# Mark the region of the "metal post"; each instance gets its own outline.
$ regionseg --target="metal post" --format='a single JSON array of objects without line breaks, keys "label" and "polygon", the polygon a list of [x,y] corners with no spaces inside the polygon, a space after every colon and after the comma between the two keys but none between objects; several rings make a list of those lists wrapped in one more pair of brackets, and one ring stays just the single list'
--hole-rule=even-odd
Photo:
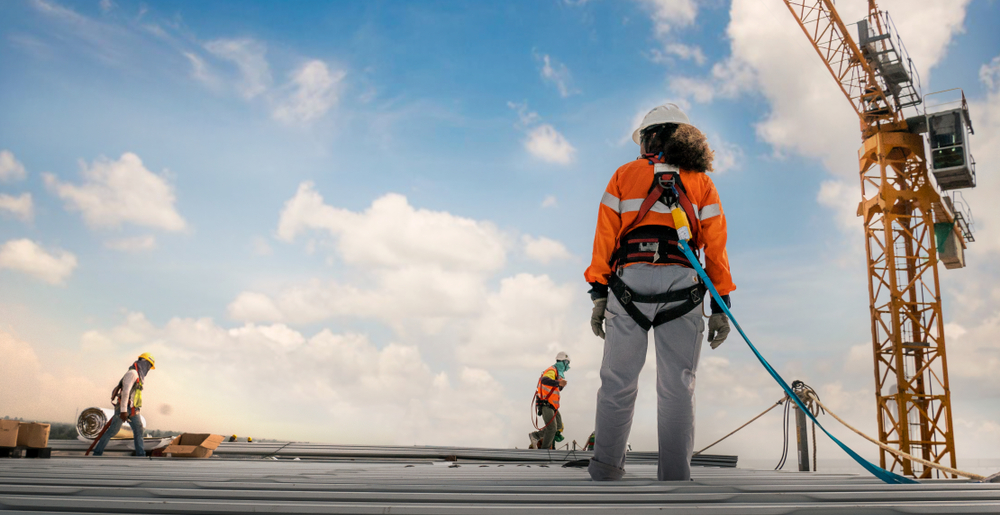
[{"label": "metal post", "polygon": [[805,413],[796,405],[794,405],[795,413],[799,471],[810,471],[809,447],[806,418]]}]

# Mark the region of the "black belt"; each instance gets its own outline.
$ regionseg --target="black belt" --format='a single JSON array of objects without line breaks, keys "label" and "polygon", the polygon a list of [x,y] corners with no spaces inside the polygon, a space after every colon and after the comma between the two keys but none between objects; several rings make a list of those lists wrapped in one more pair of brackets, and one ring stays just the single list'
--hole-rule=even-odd
[{"label": "black belt", "polygon": [[[657,326],[683,316],[702,303],[707,289],[701,282],[689,288],[650,295],[639,294],[630,289],[614,272],[609,276],[608,286],[624,309],[638,325],[647,331],[652,327]],[[635,304],[636,302],[645,303],[668,303],[682,301],[685,303],[657,313],[651,322]]]}]

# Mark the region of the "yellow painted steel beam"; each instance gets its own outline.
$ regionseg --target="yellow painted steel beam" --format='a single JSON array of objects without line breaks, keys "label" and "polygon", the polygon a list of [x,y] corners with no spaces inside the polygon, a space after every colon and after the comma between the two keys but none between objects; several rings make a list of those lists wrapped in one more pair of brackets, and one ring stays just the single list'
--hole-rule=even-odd
[{"label": "yellow painted steel beam", "polygon": [[[857,210],[865,229],[879,441],[925,460],[956,467],[954,438],[937,265],[937,252],[933,226],[945,212],[940,196],[928,178],[923,137],[908,133],[906,121],[889,101],[876,72],[847,31],[831,0],[784,0],[786,4],[859,117],[862,141],[858,154],[862,199]],[[881,467],[911,476],[930,477],[932,468],[916,469],[913,461],[881,450]],[[875,0],[869,0],[869,21],[877,36],[885,32]]]},{"label": "yellow painted steel beam", "polygon": [[877,79],[876,72],[863,56],[861,50],[850,36],[846,26],[839,16],[831,0],[785,0],[786,5],[849,101],[858,116],[864,133],[870,133],[870,128],[886,123],[905,123],[888,98]]}]

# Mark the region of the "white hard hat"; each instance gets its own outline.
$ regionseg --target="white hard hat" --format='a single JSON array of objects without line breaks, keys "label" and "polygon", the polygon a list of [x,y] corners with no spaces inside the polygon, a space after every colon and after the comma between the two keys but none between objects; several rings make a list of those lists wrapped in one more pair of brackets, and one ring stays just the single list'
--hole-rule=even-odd
[{"label": "white hard hat", "polygon": [[686,114],[676,104],[668,103],[661,106],[656,107],[649,112],[643,119],[639,127],[633,132],[632,139],[637,144],[641,144],[640,137],[640,133],[645,129],[652,126],[669,123],[680,124],[690,124],[690,121]]},{"label": "white hard hat", "polygon": [[563,352],[559,352],[556,357],[556,361],[569,361],[569,357],[567,353]]}]

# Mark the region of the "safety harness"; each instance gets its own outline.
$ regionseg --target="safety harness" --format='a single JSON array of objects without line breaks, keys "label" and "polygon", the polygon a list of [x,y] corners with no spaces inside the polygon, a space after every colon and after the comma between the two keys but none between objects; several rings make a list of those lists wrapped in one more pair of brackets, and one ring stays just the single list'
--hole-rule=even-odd
[{"label": "safety harness", "polygon": [[536,430],[541,431],[548,427],[556,420],[559,409],[552,405],[549,400],[558,390],[557,386],[544,385],[548,387],[548,391],[544,396],[540,396],[538,392],[542,390],[543,383],[541,381],[545,374],[550,369],[555,370],[555,374],[557,379],[559,378],[559,371],[553,366],[545,370],[538,381],[532,403],[533,403],[535,411],[535,417],[542,417],[542,407],[547,405],[553,408],[554,412],[552,416],[543,426],[539,427],[537,418],[532,418],[532,423]]},{"label": "safety harness", "polygon": [[143,388],[142,381],[142,375],[138,367],[138,361],[131,366],[137,372],[137,378],[133,388],[136,397],[132,398],[132,392],[130,391],[127,399],[122,399],[121,396],[123,388],[123,383],[124,377],[120,381],[112,393],[111,400],[114,405],[116,405],[123,400],[127,403],[129,418],[137,414],[142,405],[142,398],[141,393]]},{"label": "safety harness", "polygon": [[[663,163],[663,153],[642,155],[654,166],[654,179],[647,197],[643,201],[635,219],[621,232],[623,236],[617,239],[610,264],[612,272],[608,279],[608,286],[624,309],[639,326],[646,330],[683,316],[702,303],[707,289],[702,281],[689,288],[650,295],[638,294],[626,285],[620,278],[625,265],[633,262],[672,263],[690,267],[688,260],[678,247],[678,241],[692,239],[695,243],[695,248],[700,248],[701,226],[693,206],[680,179],[678,167]],[[671,211],[675,227],[657,226],[636,227],[659,201]],[[680,301],[684,303],[658,313],[651,322],[634,303],[671,303]]]},{"label": "safety harness", "polygon": [[[535,400],[536,405],[542,405],[546,404],[551,405],[549,400],[555,393],[559,391],[558,386],[544,385],[548,391],[542,396],[537,394],[542,390],[543,383],[542,380],[550,369],[555,371],[556,379],[557,381],[559,377],[559,371],[553,366],[545,370],[539,379],[537,385],[536,385]],[[554,406],[551,406],[555,409],[559,409]]]}]

